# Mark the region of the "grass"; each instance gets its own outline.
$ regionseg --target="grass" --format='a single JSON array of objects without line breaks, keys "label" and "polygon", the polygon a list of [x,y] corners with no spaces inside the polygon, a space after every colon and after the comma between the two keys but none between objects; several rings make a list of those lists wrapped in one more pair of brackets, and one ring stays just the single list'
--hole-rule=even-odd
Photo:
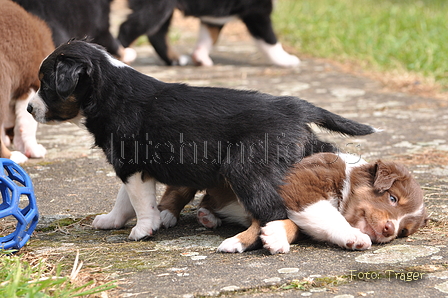
[{"label": "grass", "polygon": [[448,28],[446,20],[448,13],[448,1],[443,0],[293,0],[278,0],[273,18],[276,30],[283,41],[297,49],[298,52],[318,57],[328,58],[344,62],[348,61],[357,63],[367,69],[378,71],[403,71],[417,75],[440,84],[444,89],[448,89]]},{"label": "grass", "polygon": [[42,258],[36,259],[35,256],[25,254],[17,255],[11,254],[13,251],[4,251],[0,250],[0,297],[6,297],[10,298],[21,297],[27,297],[31,298],[36,297],[83,297],[88,296],[97,298],[96,294],[109,290],[115,287],[114,283],[106,283],[99,285],[95,285],[95,280],[86,281],[78,281],[79,272],[82,266],[82,262],[78,262],[78,254],[70,275],[64,277],[61,265],[56,266]]}]

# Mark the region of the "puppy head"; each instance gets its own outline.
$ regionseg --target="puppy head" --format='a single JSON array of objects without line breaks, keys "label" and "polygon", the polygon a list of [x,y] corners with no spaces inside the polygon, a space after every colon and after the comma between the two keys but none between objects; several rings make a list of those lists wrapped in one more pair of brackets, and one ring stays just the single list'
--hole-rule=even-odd
[{"label": "puppy head", "polygon": [[393,162],[384,162],[379,160],[375,163],[371,163],[353,170],[350,176],[351,180],[351,190],[349,196],[344,202],[342,213],[349,223],[363,232],[369,235],[373,242],[380,243],[388,242],[397,237],[404,237],[412,234],[425,225],[427,220],[427,216],[423,200],[423,193],[419,185],[404,166]]},{"label": "puppy head", "polygon": [[94,64],[99,60],[103,50],[97,46],[86,42],[73,40],[59,47],[42,62],[39,73],[39,77],[41,85],[36,95],[32,98],[28,107],[28,111],[33,115],[37,121],[42,123],[68,121],[78,117],[80,115],[82,106],[93,89]]}]

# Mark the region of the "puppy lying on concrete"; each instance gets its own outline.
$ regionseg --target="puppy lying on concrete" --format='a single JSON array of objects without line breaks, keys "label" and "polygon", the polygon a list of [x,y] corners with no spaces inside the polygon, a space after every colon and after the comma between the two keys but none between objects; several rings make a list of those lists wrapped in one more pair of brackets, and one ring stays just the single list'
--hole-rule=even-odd
[{"label": "puppy lying on concrete", "polygon": [[[344,248],[362,250],[370,248],[372,243],[387,243],[398,237],[404,237],[414,233],[425,224],[427,220],[422,191],[418,184],[403,165],[392,162],[384,162],[380,160],[370,163],[360,160],[350,161],[354,157],[346,154],[318,153],[305,158],[295,166],[286,178],[285,184],[280,187],[280,193],[288,210],[288,219],[269,222],[264,228],[257,229],[258,224],[244,210],[230,187],[224,184],[216,188],[208,189],[202,200],[197,213],[199,222],[208,228],[214,228],[220,225],[222,220],[239,223],[245,226],[250,226],[255,232],[259,232],[264,246],[272,253],[289,253],[289,244],[298,239],[302,232],[316,239],[336,244]],[[184,206],[179,204],[182,200],[171,201],[172,196],[183,196],[186,203],[192,191],[187,188],[168,187],[159,206],[163,213],[162,219],[166,226],[172,225],[172,218],[168,214],[178,215]],[[227,251],[224,243],[217,250]]]}]

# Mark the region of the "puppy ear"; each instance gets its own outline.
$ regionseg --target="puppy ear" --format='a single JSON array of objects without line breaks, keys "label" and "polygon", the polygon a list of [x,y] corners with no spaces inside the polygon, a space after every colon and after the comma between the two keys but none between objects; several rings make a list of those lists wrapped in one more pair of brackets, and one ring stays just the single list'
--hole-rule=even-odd
[{"label": "puppy ear", "polygon": [[399,175],[392,169],[386,164],[380,160],[378,160],[375,165],[376,167],[375,177],[374,182],[374,189],[380,192],[383,192],[389,189],[390,189],[393,184],[399,177]]},{"label": "puppy ear", "polygon": [[67,99],[74,91],[78,83],[79,78],[81,74],[85,72],[85,67],[83,63],[78,62],[73,59],[69,58],[64,58],[57,61],[55,74],[56,76],[56,91],[58,95],[64,99]]}]

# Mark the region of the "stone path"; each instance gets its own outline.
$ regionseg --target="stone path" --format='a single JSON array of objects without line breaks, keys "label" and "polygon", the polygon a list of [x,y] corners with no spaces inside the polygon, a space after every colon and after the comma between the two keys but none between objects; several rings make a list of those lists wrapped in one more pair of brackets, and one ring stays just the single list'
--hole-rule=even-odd
[{"label": "stone path", "polygon": [[[266,65],[248,38],[239,43],[225,34],[212,56],[217,66],[209,68],[183,67],[164,67],[148,45],[137,47],[139,57],[133,66],[139,71],[164,81],[183,82],[198,86],[216,86],[257,90],[277,95],[295,95],[336,113],[385,130],[380,133],[363,138],[348,138],[322,133],[322,137],[336,143],[345,151],[360,154],[367,160],[392,159],[403,162],[410,168],[425,191],[425,198],[432,221],[428,227],[409,238],[396,240],[387,245],[374,245],[370,251],[354,252],[308,240],[292,246],[291,254],[270,256],[264,249],[240,254],[223,254],[214,252],[223,239],[242,230],[236,226],[224,226],[214,230],[206,230],[197,223],[194,216],[196,201],[186,207],[176,228],[161,230],[148,241],[130,242],[127,239],[132,223],[126,229],[114,231],[96,231],[89,226],[94,214],[107,212],[112,208],[119,185],[111,167],[106,163],[101,150],[91,148],[91,138],[84,130],[69,124],[57,126],[40,126],[38,139],[49,150],[45,160],[32,160],[24,166],[33,179],[42,219],[40,225],[41,230],[30,242],[28,248],[36,253],[62,257],[70,263],[78,250],[86,268],[103,268],[104,278],[119,281],[120,287],[108,296],[113,297],[191,297],[235,295],[239,297],[295,297],[299,296],[322,297],[446,297],[448,293],[447,245],[448,197],[448,102],[398,93],[384,92],[381,85],[374,81],[342,72],[328,63],[304,58],[299,69],[283,69]],[[174,47],[187,54],[195,44],[190,37],[196,34],[189,31],[181,35]],[[183,32],[178,26],[173,32]]]}]

